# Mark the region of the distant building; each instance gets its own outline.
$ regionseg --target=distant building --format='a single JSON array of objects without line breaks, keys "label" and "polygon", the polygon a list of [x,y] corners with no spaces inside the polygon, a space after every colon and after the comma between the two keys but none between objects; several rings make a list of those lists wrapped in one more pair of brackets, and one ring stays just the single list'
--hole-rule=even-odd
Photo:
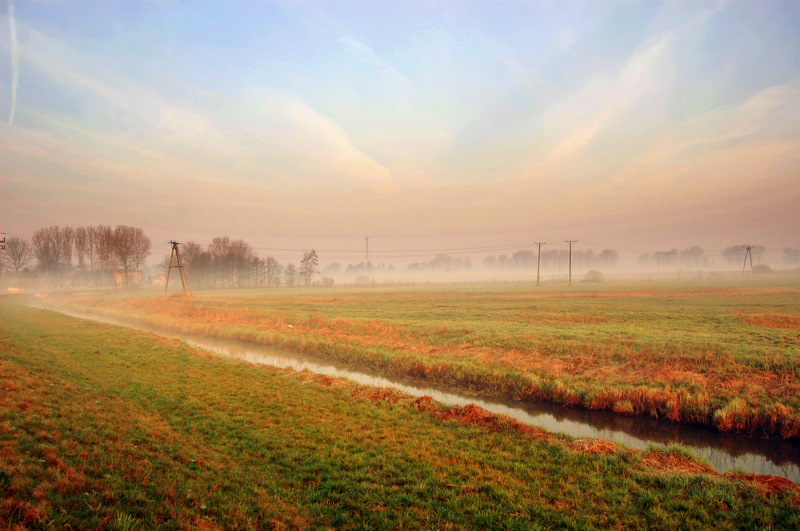
[{"label": "distant building", "polygon": [[[127,286],[135,286],[141,284],[141,271],[128,271],[128,279]],[[125,276],[124,271],[114,271],[115,283],[116,287],[126,287]]]}]

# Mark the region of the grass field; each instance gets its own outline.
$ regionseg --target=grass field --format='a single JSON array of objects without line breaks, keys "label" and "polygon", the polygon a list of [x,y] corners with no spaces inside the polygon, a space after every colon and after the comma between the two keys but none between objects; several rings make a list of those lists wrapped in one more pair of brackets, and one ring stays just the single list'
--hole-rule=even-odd
[{"label": "grass field", "polygon": [[194,299],[109,294],[80,294],[49,300],[53,304],[77,307],[174,330],[243,339],[311,353],[353,368],[522,400],[545,400],[570,406],[609,410],[625,415],[645,415],[680,422],[712,426],[721,431],[789,439],[800,439],[800,282],[759,283],[704,285],[605,284],[567,287],[514,284],[356,289],[352,288],[270,290],[199,293]]},{"label": "grass field", "polygon": [[[425,400],[322,377],[216,358],[177,341],[4,302],[0,308],[0,479],[0,527],[12,529],[74,528],[140,529],[439,528],[535,529],[540,528],[797,528],[800,524],[800,489],[778,478],[719,474],[675,448],[635,453],[602,441],[570,440],[468,407],[448,409]],[[300,329],[321,316],[304,315],[298,308],[278,309]]]}]

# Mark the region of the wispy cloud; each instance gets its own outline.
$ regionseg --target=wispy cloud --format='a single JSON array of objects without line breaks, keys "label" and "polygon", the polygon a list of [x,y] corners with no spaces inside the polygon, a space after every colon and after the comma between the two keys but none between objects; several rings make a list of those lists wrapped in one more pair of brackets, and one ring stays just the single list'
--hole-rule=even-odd
[{"label": "wispy cloud", "polygon": [[[88,69],[69,46],[35,30],[26,28],[30,43],[24,54],[32,66],[58,85],[88,95],[92,105],[104,110],[93,115],[115,115],[122,123],[111,127],[95,118],[88,120],[67,120],[56,114],[38,114],[38,120],[52,131],[58,131],[75,142],[74,152],[82,152],[101,161],[111,152],[121,160],[132,161],[139,157],[141,167],[160,172],[169,167],[176,173],[226,181],[258,182],[263,186],[288,189],[352,187],[386,191],[392,187],[393,179],[390,170],[356,147],[347,132],[333,121],[319,113],[299,97],[266,87],[252,93],[242,91],[239,95],[220,98],[218,94],[196,91],[178,101],[175,97],[161,93],[156,87],[140,86],[112,68],[101,72]],[[377,57],[353,40],[350,45],[365,57]],[[386,75],[397,78],[401,75],[384,64],[381,69]]]},{"label": "wispy cloud", "polygon": [[253,116],[248,137],[242,140],[250,145],[250,150],[268,150],[273,161],[268,162],[275,172],[283,170],[302,180],[293,183],[293,188],[331,188],[352,187],[388,191],[393,187],[392,171],[355,146],[347,132],[331,119],[323,115],[298,97],[273,90],[265,90],[260,101],[249,109]]},{"label": "wispy cloud", "polygon": [[377,70],[383,77],[392,82],[406,85],[408,81],[398,70],[382,58],[371,48],[362,42],[348,35],[339,36],[339,42],[344,45],[346,49],[363,63]]},{"label": "wispy cloud", "polygon": [[783,144],[787,142],[800,144],[800,109],[796,103],[800,98],[800,76],[786,83],[761,90],[741,103],[722,106],[697,116],[693,116],[664,130],[641,155],[632,160],[629,166],[616,177],[624,175],[629,178],[646,167],[661,166],[673,163],[680,164],[724,153],[728,155],[745,145]]},{"label": "wispy cloud", "polygon": [[647,99],[652,100],[669,81],[666,74],[670,70],[663,65],[673,38],[671,33],[666,33],[643,50],[632,57],[621,71],[615,81],[597,80],[573,97],[563,101],[554,107],[546,121],[552,123],[566,121],[574,124],[550,150],[544,162],[545,166],[558,165],[571,162],[581,155],[582,151],[617,121],[622,119],[635,107]]}]

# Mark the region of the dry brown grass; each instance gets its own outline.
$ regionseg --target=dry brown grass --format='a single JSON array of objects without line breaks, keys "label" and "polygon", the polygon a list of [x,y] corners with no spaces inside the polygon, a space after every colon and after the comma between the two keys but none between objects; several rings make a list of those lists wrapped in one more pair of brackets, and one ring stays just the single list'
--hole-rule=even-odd
[{"label": "dry brown grass", "polygon": [[453,421],[465,424],[475,424],[494,431],[510,430],[515,432],[522,433],[537,439],[552,440],[557,439],[557,436],[538,427],[526,425],[506,415],[494,414],[474,404],[469,404],[463,407],[457,406],[447,409],[437,407],[431,397],[423,396],[409,401],[408,405],[420,411],[427,412],[439,420],[446,421]]},{"label": "dry brown grass", "polygon": [[734,473],[728,473],[723,476],[731,480],[737,480],[746,482],[757,487],[765,497],[777,495],[787,491],[796,505],[800,505],[800,486],[785,478],[769,475],[748,474]]},{"label": "dry brown grass", "polygon": [[698,474],[702,473],[716,475],[718,474],[715,469],[709,465],[697,461],[688,457],[655,450],[651,450],[645,454],[644,462],[647,467],[669,473],[679,473]]},{"label": "dry brown grass", "polygon": [[578,452],[589,454],[597,454],[610,455],[619,452],[621,448],[616,444],[610,441],[598,439],[577,439],[566,444],[566,447]]},{"label": "dry brown grass", "polygon": [[535,313],[527,313],[518,317],[521,322],[534,323],[585,324],[590,324],[607,323],[612,322],[603,314],[598,312],[584,313],[571,313],[537,312]]},{"label": "dry brown grass", "polygon": [[743,324],[768,328],[779,329],[789,329],[800,330],[800,313],[796,314],[787,314],[766,313],[762,314],[737,314]]},{"label": "dry brown grass", "polygon": [[746,290],[742,288],[689,288],[685,289],[638,289],[598,292],[582,292],[568,293],[560,292],[511,295],[507,298],[544,298],[577,299],[588,298],[592,299],[615,298],[689,298],[712,295],[717,296],[738,295],[745,291],[753,291],[752,289]]}]

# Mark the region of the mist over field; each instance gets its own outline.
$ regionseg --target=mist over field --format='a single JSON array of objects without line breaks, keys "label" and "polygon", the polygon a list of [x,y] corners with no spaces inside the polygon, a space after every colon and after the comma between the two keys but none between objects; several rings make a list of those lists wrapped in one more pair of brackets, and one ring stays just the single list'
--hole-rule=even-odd
[{"label": "mist over field", "polygon": [[[156,262],[153,258],[153,243],[141,228],[121,225],[112,228],[107,225],[70,227],[54,226],[37,229],[30,240],[14,235],[4,239],[0,285],[11,291],[46,288],[117,288],[162,287],[168,295],[170,276],[187,296],[194,290],[225,288],[331,287],[337,285],[374,286],[378,285],[455,282],[534,282],[538,285],[545,284],[601,283],[607,280],[681,280],[710,282],[757,278],[768,281],[796,281],[800,276],[800,248],[786,248],[779,254],[758,245],[736,245],[708,252],[700,246],[639,254],[611,249],[584,249],[574,239],[563,243],[535,242],[535,248],[484,248],[421,250],[398,254],[369,251],[369,238],[365,238],[364,259],[353,259],[358,253],[325,249],[290,250],[282,248],[275,253],[253,247],[243,240],[218,235],[207,246],[194,241],[183,242],[169,241],[170,252]],[[425,257],[409,263],[410,257]]]}]

